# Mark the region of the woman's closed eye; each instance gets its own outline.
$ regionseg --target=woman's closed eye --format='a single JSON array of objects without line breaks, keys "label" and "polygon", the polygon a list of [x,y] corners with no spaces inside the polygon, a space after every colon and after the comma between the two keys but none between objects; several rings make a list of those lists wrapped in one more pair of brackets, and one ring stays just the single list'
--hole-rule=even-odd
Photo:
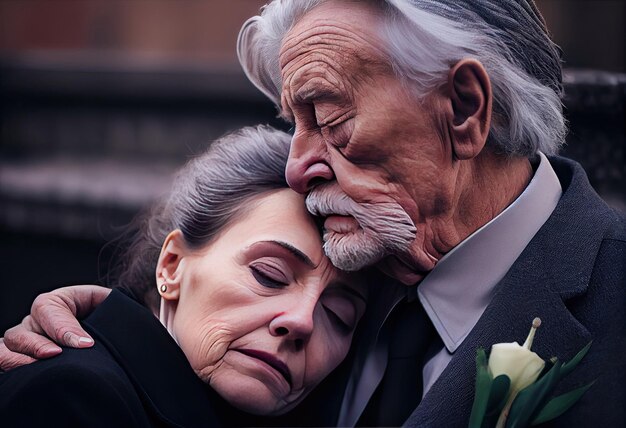
[{"label": "woman's closed eye", "polygon": [[351,332],[355,329],[358,320],[356,307],[348,298],[341,296],[329,296],[322,302],[322,306],[332,324],[342,333],[347,334]]},{"label": "woman's closed eye", "polygon": [[256,281],[261,285],[268,288],[282,288],[288,286],[290,282],[286,275],[279,269],[266,263],[252,263],[249,267],[252,274]]},{"label": "woman's closed eye", "polygon": [[330,309],[325,306],[324,305],[324,309],[332,324],[343,334],[348,334],[353,331],[353,327],[345,322],[342,318]]}]

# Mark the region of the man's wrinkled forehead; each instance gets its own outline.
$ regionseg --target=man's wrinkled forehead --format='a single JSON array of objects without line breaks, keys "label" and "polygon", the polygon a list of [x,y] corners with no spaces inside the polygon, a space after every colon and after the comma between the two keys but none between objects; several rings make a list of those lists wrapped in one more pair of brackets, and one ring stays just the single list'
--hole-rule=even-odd
[{"label": "man's wrinkled forehead", "polygon": [[280,97],[280,116],[288,122],[293,122],[290,104],[309,104],[316,100],[334,102],[342,105],[353,99],[355,90],[363,79],[370,80],[379,72],[390,72],[391,68],[384,50],[379,30],[382,19],[379,12],[366,4],[341,1],[337,2],[331,1],[314,8],[297,21],[283,39],[280,54],[282,89]]},{"label": "man's wrinkled forehead", "polygon": [[358,59],[373,60],[376,58],[360,58],[367,50],[378,52],[383,57],[382,42],[379,36],[379,31],[382,15],[374,8],[366,3],[362,3],[339,1],[328,1],[314,8],[298,19],[282,40],[279,62],[280,68],[284,71],[285,66],[305,53],[328,51],[342,57],[354,57]]}]

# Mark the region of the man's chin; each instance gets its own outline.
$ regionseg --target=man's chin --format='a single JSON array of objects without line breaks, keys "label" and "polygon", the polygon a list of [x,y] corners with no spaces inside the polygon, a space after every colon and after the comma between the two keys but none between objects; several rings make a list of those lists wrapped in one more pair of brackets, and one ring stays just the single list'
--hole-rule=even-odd
[{"label": "man's chin", "polygon": [[327,256],[333,265],[339,269],[346,272],[352,272],[359,271],[367,267],[375,264],[380,258],[380,256],[375,254],[368,254],[364,255],[361,253],[357,254],[349,253],[345,251],[338,251],[334,248],[325,245],[324,249]]},{"label": "man's chin", "polygon": [[[351,272],[360,270],[368,266],[375,265],[384,255],[383,248],[374,241],[367,237],[363,229],[358,228],[354,230],[351,216],[346,223],[344,221],[347,217],[341,218],[334,216],[339,221],[331,224],[334,228],[326,228],[324,235],[324,250],[334,266],[344,271]],[[350,231],[338,231],[343,227]]]},{"label": "man's chin", "polygon": [[428,272],[426,271],[420,271],[413,269],[406,263],[395,256],[387,256],[377,263],[376,267],[386,275],[395,279],[407,286],[415,285],[420,282],[425,277]]}]

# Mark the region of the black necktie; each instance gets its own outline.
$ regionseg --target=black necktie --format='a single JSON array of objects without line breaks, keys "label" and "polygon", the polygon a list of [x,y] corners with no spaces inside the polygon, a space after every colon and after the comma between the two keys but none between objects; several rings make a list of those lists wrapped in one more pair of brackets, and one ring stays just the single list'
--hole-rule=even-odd
[{"label": "black necktie", "polygon": [[384,376],[368,404],[357,425],[362,426],[401,426],[421,401],[423,386],[422,371],[426,353],[436,331],[418,299],[411,302],[403,301],[394,310],[387,322],[388,333],[390,338],[389,345],[389,357]]}]

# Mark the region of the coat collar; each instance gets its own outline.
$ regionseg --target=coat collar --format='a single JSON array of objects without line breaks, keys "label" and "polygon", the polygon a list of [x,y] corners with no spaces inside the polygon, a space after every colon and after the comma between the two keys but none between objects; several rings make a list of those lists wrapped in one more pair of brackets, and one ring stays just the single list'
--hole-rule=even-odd
[{"label": "coat collar", "polygon": [[128,376],[147,408],[151,409],[158,418],[168,426],[200,427],[220,425],[213,409],[213,402],[219,398],[196,376],[182,351],[151,312],[118,290],[113,290],[110,295],[83,323],[98,342],[104,345]]},{"label": "coat collar", "polygon": [[494,297],[475,327],[458,349],[450,363],[408,420],[407,426],[466,426],[473,401],[476,351],[479,347],[489,349],[493,343],[517,341],[521,343],[527,335],[532,319],[538,315],[543,321],[532,349],[545,359],[555,356],[562,360],[570,358],[592,339],[588,330],[574,318],[566,306],[565,301],[585,293],[603,235],[610,223],[610,210],[592,189],[582,168],[576,163],[563,158],[556,157],[549,159],[561,182],[564,193],[554,212],[530,243],[494,291]]}]

